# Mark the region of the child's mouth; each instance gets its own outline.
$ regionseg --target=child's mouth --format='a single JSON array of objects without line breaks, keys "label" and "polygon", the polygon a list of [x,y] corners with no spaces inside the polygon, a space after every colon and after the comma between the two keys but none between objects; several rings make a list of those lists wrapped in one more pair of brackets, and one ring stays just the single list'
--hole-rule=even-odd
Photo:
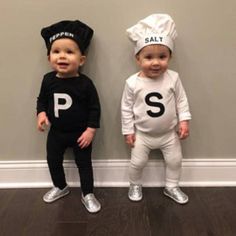
[{"label": "child's mouth", "polygon": [[154,73],[159,73],[160,71],[160,69],[152,69],[151,71]]},{"label": "child's mouth", "polygon": [[61,62],[57,64],[60,66],[68,66],[70,64],[67,63]]}]

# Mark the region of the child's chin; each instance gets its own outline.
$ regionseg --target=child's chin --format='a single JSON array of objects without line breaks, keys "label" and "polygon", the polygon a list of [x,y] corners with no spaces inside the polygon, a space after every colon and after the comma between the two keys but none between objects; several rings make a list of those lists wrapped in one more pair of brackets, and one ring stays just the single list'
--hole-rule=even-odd
[{"label": "child's chin", "polygon": [[153,73],[155,74],[150,74],[149,78],[156,79],[161,76],[161,73]]}]

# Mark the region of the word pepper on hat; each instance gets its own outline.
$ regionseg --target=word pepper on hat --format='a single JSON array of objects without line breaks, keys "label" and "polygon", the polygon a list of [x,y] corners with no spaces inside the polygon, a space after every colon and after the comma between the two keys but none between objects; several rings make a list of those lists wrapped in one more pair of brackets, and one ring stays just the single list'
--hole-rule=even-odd
[{"label": "word pepper on hat", "polygon": [[78,20],[73,21],[67,20],[63,21],[61,21],[44,28],[41,31],[41,35],[44,39],[48,50],[48,54],[49,54],[51,47],[52,44],[55,40],[63,38],[69,38],[75,41],[78,45],[82,53],[84,53],[86,49],[87,49],[89,45],[93,35],[93,31],[89,26],[82,22]]},{"label": "word pepper on hat", "polygon": [[169,15],[165,14],[153,14],[141,20],[135,25],[131,27],[126,30],[127,33],[129,38],[135,43],[135,54],[136,54],[144,47],[148,45],[157,44],[166,45],[172,52],[174,48],[174,41],[177,36],[177,34],[175,24],[173,20]]}]

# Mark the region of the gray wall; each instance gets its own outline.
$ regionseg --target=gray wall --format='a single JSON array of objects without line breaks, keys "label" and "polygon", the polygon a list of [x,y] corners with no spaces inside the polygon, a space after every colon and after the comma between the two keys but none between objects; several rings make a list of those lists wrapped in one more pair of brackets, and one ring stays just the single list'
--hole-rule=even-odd
[{"label": "gray wall", "polygon": [[[1,1],[0,28],[1,37],[0,72],[1,76],[0,99],[1,114],[0,119],[0,160],[45,160],[45,151],[46,133],[39,133],[36,129],[35,105],[43,74],[50,70],[48,65],[44,43],[40,35],[41,28],[60,20],[67,19],[79,19],[85,22],[95,29],[95,35],[92,42],[84,72],[94,80],[100,96],[102,107],[102,114],[101,129],[98,131],[94,145],[94,159],[124,159],[129,158],[129,152],[123,141],[120,129],[120,100],[125,79],[137,70],[133,57],[133,47],[125,35],[125,30],[142,18],[153,13],[169,13],[176,22],[178,34],[174,56],[170,68],[179,72],[188,95],[193,117],[191,124],[191,136],[183,144],[185,158],[236,158],[235,144],[236,136],[236,95],[235,91],[236,83],[235,63],[236,53],[236,1],[194,0],[137,0],[133,1],[121,0],[102,0],[98,1],[76,0],[9,0]],[[72,157],[68,152],[67,158]]]}]

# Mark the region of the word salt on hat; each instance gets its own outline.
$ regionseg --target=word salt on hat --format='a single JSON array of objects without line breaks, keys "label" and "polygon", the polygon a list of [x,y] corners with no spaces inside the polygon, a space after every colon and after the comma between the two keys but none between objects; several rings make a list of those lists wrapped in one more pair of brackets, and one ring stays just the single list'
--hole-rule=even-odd
[{"label": "word salt on hat", "polygon": [[48,50],[48,54],[49,54],[52,44],[55,40],[63,38],[69,38],[75,41],[79,47],[79,48],[83,54],[89,45],[93,35],[93,31],[89,26],[82,22],[78,20],[72,21],[68,20],[64,20],[46,27],[41,30],[41,35],[43,38],[45,42],[46,46]]},{"label": "word salt on hat", "polygon": [[141,20],[135,25],[127,29],[126,31],[130,40],[134,42],[135,44],[135,54],[136,54],[144,47],[149,45],[158,44],[164,45],[168,47],[172,52],[174,48],[174,41],[177,36],[177,34],[175,24],[172,18],[167,14],[153,14]]}]

